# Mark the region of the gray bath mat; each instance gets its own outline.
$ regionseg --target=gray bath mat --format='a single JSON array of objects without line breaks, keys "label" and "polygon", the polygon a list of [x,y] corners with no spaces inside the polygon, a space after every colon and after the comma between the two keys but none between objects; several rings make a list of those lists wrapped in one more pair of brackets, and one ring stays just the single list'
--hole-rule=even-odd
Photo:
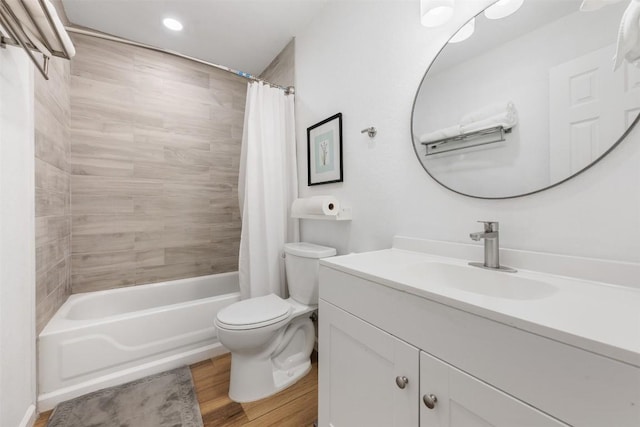
[{"label": "gray bath mat", "polygon": [[46,427],[203,427],[202,420],[190,370],[187,366],[151,376],[125,384],[101,390],[61,403],[55,409]]}]

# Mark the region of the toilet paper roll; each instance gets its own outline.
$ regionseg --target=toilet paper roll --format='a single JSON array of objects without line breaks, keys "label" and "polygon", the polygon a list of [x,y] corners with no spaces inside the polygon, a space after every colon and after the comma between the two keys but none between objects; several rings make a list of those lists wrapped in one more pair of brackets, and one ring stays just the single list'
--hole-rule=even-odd
[{"label": "toilet paper roll", "polygon": [[340,209],[338,200],[332,196],[315,196],[308,198],[298,198],[293,203],[291,213],[292,217],[298,217],[308,215],[319,215],[334,216],[338,215],[339,209]]}]

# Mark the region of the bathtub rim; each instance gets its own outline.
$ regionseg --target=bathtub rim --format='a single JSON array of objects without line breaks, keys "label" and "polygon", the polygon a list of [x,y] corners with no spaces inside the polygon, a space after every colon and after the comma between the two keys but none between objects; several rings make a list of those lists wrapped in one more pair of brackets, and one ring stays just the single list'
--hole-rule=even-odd
[{"label": "bathtub rim", "polygon": [[217,298],[240,295],[239,283],[236,287],[238,291],[218,294],[209,297],[152,307],[140,310],[125,312],[102,317],[86,319],[70,319],[66,317],[74,305],[90,298],[96,298],[106,294],[117,294],[153,288],[160,288],[168,286],[178,286],[183,283],[196,279],[211,277],[222,277],[237,276],[239,272],[235,271],[173,280],[139,285],[135,285],[99,291],[84,292],[70,295],[38,335],[39,338],[69,331],[76,331],[99,324],[107,324],[119,321],[143,316],[153,312],[162,312],[185,306],[190,306],[205,303]]}]

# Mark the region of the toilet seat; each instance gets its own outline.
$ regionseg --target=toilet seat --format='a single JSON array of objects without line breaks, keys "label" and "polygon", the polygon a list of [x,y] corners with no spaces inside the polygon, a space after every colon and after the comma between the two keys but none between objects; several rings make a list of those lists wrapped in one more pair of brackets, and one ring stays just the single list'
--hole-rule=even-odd
[{"label": "toilet seat", "polygon": [[232,304],[218,312],[216,320],[218,327],[231,330],[239,330],[254,329],[264,327],[287,320],[291,316],[293,309],[291,304],[274,294],[265,296],[252,298]]}]

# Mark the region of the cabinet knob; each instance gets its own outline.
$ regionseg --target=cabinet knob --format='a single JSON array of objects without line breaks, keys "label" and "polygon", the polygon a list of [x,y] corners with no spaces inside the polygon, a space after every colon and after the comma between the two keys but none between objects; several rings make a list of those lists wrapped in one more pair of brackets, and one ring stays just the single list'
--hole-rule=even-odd
[{"label": "cabinet knob", "polygon": [[426,395],[426,393],[423,397],[423,401],[426,407],[430,409],[434,409],[435,405],[437,402],[437,397],[432,394]]},{"label": "cabinet knob", "polygon": [[403,376],[397,376],[395,380],[396,384],[400,389],[404,389],[408,383],[409,381],[407,377]]}]

